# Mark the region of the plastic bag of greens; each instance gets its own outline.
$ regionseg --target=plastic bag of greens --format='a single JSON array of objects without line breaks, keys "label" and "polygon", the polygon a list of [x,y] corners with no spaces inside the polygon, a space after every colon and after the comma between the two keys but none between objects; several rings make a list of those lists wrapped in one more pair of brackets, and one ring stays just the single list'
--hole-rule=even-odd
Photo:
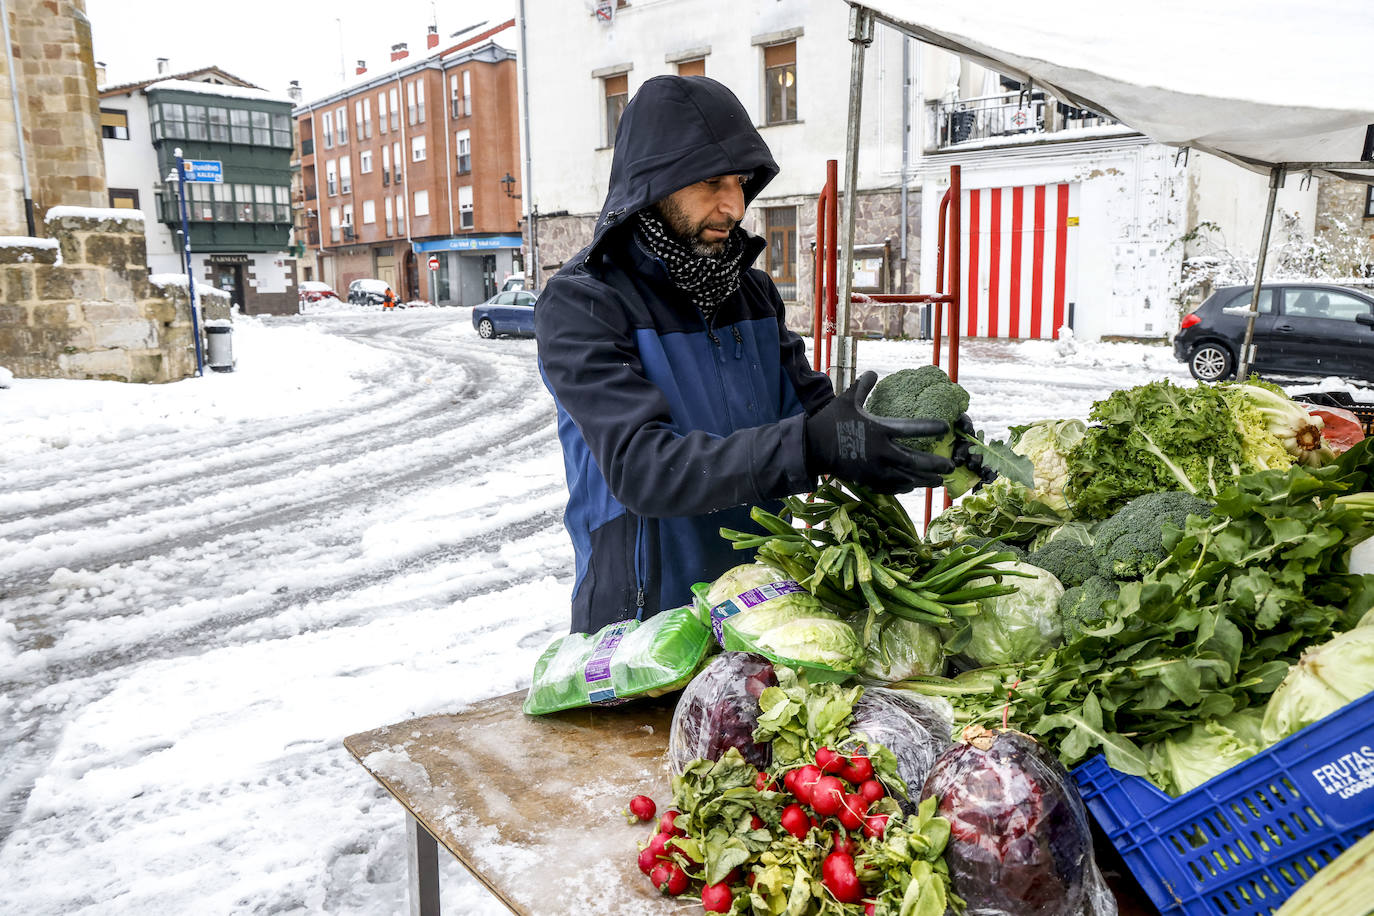
[{"label": "plastic bag of greens", "polygon": [[760,656],[739,652],[725,652],[711,660],[688,684],[678,701],[671,724],[668,754],[670,769],[675,776],[681,774],[688,764],[697,759],[718,760],[728,748],[735,747],[747,761],[758,768],[766,767],[772,760],[769,744],[756,744],[752,738],[760,715],[759,698],[765,688],[778,685],[772,662]]},{"label": "plastic bag of greens", "polygon": [[[941,675],[944,668],[944,652],[943,639],[937,628],[890,615],[871,628],[869,641],[858,673],[864,677],[880,683],[890,683],[925,675]],[[860,639],[867,620],[865,613],[846,619]]]},{"label": "plastic bag of greens", "polygon": [[536,662],[533,679],[523,707],[526,714],[539,715],[597,704],[613,704],[638,696],[657,696],[685,686],[702,663],[713,640],[690,606],[659,613],[645,621],[629,620],[609,625],[595,634],[571,634],[553,641]]},{"label": "plastic bag of greens", "polygon": [[849,729],[852,735],[861,742],[881,745],[891,751],[897,759],[897,772],[906,785],[907,799],[887,788],[906,814],[915,813],[922,787],[934,762],[952,743],[953,711],[948,701],[938,698],[918,696],[878,687],[868,687],[855,705]]},{"label": "plastic bag of greens", "polygon": [[979,916],[1116,916],[1116,902],[1095,862],[1087,813],[1073,782],[1055,756],[1032,738],[1014,730],[990,730],[971,725],[962,738],[935,761],[920,797],[938,797],[938,814],[950,821],[951,835],[943,857],[949,869],[951,890],[966,901],[968,914]]}]

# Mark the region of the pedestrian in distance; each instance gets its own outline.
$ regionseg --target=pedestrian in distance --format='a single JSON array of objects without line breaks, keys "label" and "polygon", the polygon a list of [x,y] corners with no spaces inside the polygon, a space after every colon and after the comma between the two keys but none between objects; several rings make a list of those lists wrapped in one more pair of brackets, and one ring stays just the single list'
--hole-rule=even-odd
[{"label": "pedestrian in distance", "polygon": [[385,289],[382,306],[384,310],[393,310],[396,306],[396,300],[393,292],[389,285]]},{"label": "pedestrian in distance", "polygon": [[721,527],[760,531],[748,516],[752,504],[777,509],[780,497],[812,490],[820,475],[831,475],[888,494],[934,485],[954,466],[943,457],[911,451],[896,443],[901,437],[942,435],[948,427],[941,421],[883,419],[867,413],[862,406],[877,377],[870,372],[837,397],[827,376],[809,368],[803,341],[786,326],[783,301],[767,273],[753,266],[766,243],[739,227],[747,207],[779,171],[750,115],[727,87],[706,77],[657,76],[646,81],[626,107],[617,132],[607,195],[589,246],[572,257],[546,285],[534,317],[541,374],[555,399],[569,495],[564,519],[576,552],[571,630],[591,633],[617,620],[646,617],[690,602],[692,583],[711,580],[745,558],[718,534]]}]

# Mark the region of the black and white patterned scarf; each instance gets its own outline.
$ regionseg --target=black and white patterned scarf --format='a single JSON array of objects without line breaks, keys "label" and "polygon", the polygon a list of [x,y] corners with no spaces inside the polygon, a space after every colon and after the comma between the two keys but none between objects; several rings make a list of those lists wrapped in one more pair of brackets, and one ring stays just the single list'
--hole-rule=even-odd
[{"label": "black and white patterned scarf", "polygon": [[745,233],[737,225],[730,233],[719,256],[701,256],[676,236],[652,209],[643,209],[636,214],[636,235],[642,245],[665,264],[672,282],[690,298],[709,323],[722,302],[735,292],[740,285]]}]

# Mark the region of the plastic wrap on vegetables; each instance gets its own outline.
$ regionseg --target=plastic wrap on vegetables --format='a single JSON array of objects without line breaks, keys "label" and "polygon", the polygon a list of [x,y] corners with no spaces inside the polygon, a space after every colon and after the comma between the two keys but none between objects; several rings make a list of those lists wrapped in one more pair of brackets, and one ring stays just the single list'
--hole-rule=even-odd
[{"label": "plastic wrap on vegetables", "polygon": [[922,787],[936,759],[951,745],[952,709],[946,700],[920,697],[891,690],[873,687],[866,689],[855,705],[850,732],[889,749],[896,757],[898,774],[906,785],[907,800],[895,794],[905,814],[915,813]]},{"label": "plastic wrap on vegetables", "polygon": [[938,796],[938,813],[950,821],[951,837],[944,856],[950,871],[952,890],[967,902],[967,916],[1114,916],[1117,906],[1094,861],[1088,817],[1070,777],[1052,754],[1027,735],[1011,730],[990,730],[971,725],[959,742],[939,756],[924,786],[922,797]]},{"label": "plastic wrap on vegetables", "polygon": [[688,684],[679,700],[672,720],[668,754],[671,771],[677,776],[695,759],[718,760],[728,748],[735,747],[752,766],[763,768],[770,763],[770,750],[768,744],[755,744],[753,737],[760,711],[758,699],[764,688],[778,684],[771,662],[760,656],[738,652],[725,652],[715,658]]}]

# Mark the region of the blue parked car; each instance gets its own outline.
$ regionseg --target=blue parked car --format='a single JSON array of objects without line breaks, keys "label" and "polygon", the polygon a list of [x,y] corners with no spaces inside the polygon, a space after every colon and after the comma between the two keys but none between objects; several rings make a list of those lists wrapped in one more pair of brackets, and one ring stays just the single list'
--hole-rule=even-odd
[{"label": "blue parked car", "polygon": [[521,290],[512,290],[498,293],[485,302],[474,307],[472,314],[473,325],[481,338],[490,339],[500,335],[533,337],[535,333],[534,314],[536,294]]}]

